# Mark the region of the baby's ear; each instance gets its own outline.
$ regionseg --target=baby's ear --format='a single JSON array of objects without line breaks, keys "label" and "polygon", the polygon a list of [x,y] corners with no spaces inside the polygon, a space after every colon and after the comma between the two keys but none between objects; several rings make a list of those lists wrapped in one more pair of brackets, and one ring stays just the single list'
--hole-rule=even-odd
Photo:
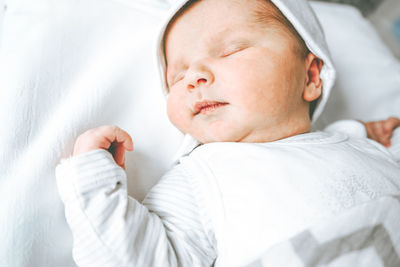
[{"label": "baby's ear", "polygon": [[303,94],[303,99],[308,102],[311,102],[319,98],[322,92],[322,81],[320,77],[320,73],[323,65],[323,61],[310,52],[307,56],[305,60],[306,74],[306,82]]}]

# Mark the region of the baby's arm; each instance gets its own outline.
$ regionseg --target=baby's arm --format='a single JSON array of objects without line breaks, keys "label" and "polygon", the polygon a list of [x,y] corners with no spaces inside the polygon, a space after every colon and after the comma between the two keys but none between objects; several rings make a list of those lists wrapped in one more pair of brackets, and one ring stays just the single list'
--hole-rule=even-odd
[{"label": "baby's arm", "polygon": [[388,149],[396,160],[396,161],[400,163],[400,118],[391,117],[385,120],[364,123],[367,133],[368,138],[375,140],[383,145],[388,148]]},{"label": "baby's arm", "polygon": [[395,159],[400,163],[400,119],[393,117],[391,117],[385,120],[368,122],[364,122],[353,120],[343,120],[335,122],[329,125],[325,129],[325,131],[332,132],[342,132],[347,134],[353,137],[366,137],[371,139],[387,147]]},{"label": "baby's arm", "polygon": [[[127,195],[126,175],[123,169],[123,153],[115,151],[130,149],[127,133],[115,127],[94,130],[79,137],[74,150],[75,156],[65,161],[57,167],[56,172],[58,186],[61,197],[65,205],[65,210],[67,221],[72,231],[74,241],[73,250],[74,259],[79,266],[204,266],[211,266],[216,256],[212,236],[209,231],[204,230],[202,222],[198,214],[197,202],[194,198],[193,193],[182,168],[176,167],[163,177],[161,181],[151,191],[145,200],[143,205]],[[111,150],[115,154],[110,154],[106,149]]]},{"label": "baby's arm", "polygon": [[391,117],[385,120],[368,122],[364,122],[353,120],[341,120],[333,123],[327,126],[324,130],[330,132],[342,132],[354,137],[366,137],[378,142],[387,147],[390,147],[392,143],[391,141],[393,134],[394,130],[400,125],[400,119],[393,117]]}]

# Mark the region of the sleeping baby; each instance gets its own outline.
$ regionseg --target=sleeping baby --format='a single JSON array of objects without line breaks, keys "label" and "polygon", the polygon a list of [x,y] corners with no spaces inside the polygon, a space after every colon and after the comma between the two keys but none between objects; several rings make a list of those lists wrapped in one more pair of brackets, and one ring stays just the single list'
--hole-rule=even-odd
[{"label": "sleeping baby", "polygon": [[74,238],[73,255],[78,266],[241,266],[251,263],[275,244],[290,237],[311,225],[330,218],[361,203],[386,195],[400,193],[400,169],[395,157],[387,148],[367,138],[367,134],[387,146],[396,147],[397,143],[389,144],[391,132],[400,124],[398,119],[365,124],[355,121],[337,122],[323,131],[311,131],[311,125],[321,113],[334,81],[335,74],[320,26],[306,0],[202,0],[197,1],[182,1],[177,5],[163,28],[160,40],[159,58],[167,97],[167,110],[170,121],[194,142],[188,142],[180,161],[152,188],[142,203],[128,196],[124,158],[125,150],[132,151],[133,144],[129,134],[115,126],[104,126],[87,131],[76,139],[73,157],[63,160],[56,170],[58,188],[65,207],[66,217]]}]

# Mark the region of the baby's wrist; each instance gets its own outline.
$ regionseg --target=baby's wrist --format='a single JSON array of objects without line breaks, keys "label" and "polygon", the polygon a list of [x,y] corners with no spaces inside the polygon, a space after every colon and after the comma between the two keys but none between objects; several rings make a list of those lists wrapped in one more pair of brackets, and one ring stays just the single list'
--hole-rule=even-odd
[{"label": "baby's wrist", "polygon": [[73,151],[72,156],[78,156],[82,154],[83,154],[97,150],[105,150],[105,149],[98,147],[74,147]]},{"label": "baby's wrist", "polygon": [[71,157],[69,158],[78,159],[88,157],[89,157],[94,154],[103,153],[105,152],[110,154],[110,152],[105,149],[99,148],[96,148],[85,151],[82,151],[78,153],[72,153]]}]

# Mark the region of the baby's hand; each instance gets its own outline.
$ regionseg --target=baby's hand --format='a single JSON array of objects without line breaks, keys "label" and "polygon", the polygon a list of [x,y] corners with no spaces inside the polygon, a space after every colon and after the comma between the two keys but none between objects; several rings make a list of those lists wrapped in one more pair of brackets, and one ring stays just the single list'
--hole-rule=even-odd
[{"label": "baby's hand", "polygon": [[92,150],[99,149],[103,149],[108,150],[112,154],[115,161],[118,165],[125,169],[125,150],[132,151],[133,149],[133,142],[131,137],[128,133],[116,126],[111,126],[107,125],[103,126],[89,130],[80,135],[77,139],[74,146],[73,156],[75,156]]},{"label": "baby's hand", "polygon": [[380,143],[386,147],[390,147],[392,145],[391,144],[390,140],[394,129],[400,126],[400,119],[393,117],[387,118],[389,119],[373,122],[368,122],[364,123],[364,124],[366,128],[368,138],[372,139]]}]

